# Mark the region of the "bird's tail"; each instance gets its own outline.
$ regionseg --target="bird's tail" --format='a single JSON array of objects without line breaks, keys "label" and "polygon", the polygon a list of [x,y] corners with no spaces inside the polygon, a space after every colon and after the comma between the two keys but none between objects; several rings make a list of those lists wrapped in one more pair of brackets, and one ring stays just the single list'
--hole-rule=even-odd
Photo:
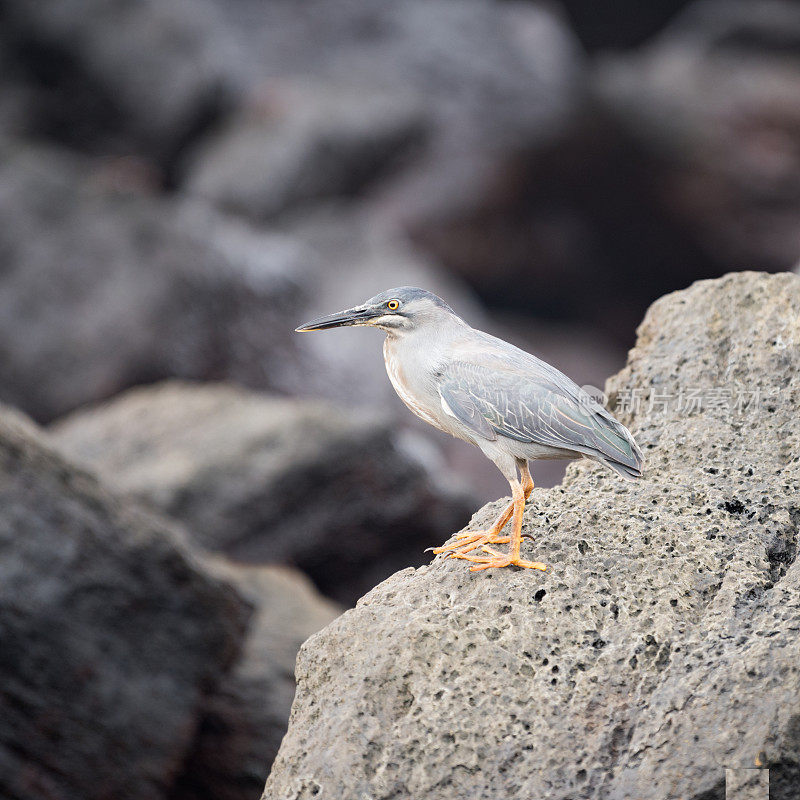
[{"label": "bird's tail", "polygon": [[603,444],[611,444],[611,447],[604,446],[596,452],[595,458],[622,477],[631,480],[642,478],[644,461],[643,455],[630,432],[608,413],[602,415],[601,422],[603,429],[601,436]]},{"label": "bird's tail", "polygon": [[596,459],[622,477],[629,480],[635,480],[641,478],[643,473],[641,463],[638,465],[631,465],[603,457],[599,457]]}]

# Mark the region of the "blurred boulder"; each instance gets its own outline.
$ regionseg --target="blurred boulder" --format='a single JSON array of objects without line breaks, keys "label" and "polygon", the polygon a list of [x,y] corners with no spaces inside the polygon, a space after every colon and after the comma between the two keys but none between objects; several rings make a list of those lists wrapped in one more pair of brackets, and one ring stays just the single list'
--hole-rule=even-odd
[{"label": "blurred boulder", "polygon": [[261,221],[324,198],[356,196],[392,169],[410,151],[420,144],[426,123],[412,97],[404,100],[401,92],[391,95],[350,90],[343,87],[273,81],[262,91],[257,100],[228,120],[223,128],[199,147],[187,169],[186,187],[188,192],[211,201],[223,209]]},{"label": "blurred boulder", "polygon": [[50,138],[84,149],[102,144],[101,150],[112,152],[138,151],[146,153],[167,167],[180,149],[234,103],[240,81],[233,66],[237,61],[235,45],[226,32],[223,18],[208,0],[48,0],[41,2],[6,0],[0,6],[0,28],[31,101],[18,121],[17,131]]},{"label": "blurred boulder", "polygon": [[388,98],[414,97],[435,122],[437,150],[449,149],[454,157],[476,146],[493,150],[527,141],[554,129],[570,111],[580,80],[578,47],[566,27],[554,11],[522,3],[498,4],[489,0],[398,0],[390,4],[375,0],[306,0],[301,7],[285,0],[267,4],[254,0],[216,0],[243,54],[254,88],[273,78],[306,78],[353,90],[365,91],[365,109],[374,100],[372,92],[381,92]]},{"label": "blurred boulder", "polygon": [[201,208],[152,197],[143,185],[140,191],[121,190],[137,180],[136,164],[82,160],[60,151],[0,143],[0,398],[45,421],[87,402],[107,397],[130,385],[171,376],[232,379],[255,386],[285,387],[296,367],[293,328],[297,323],[302,295],[300,279],[309,254],[296,240],[280,235],[255,234],[240,223],[225,220]]},{"label": "blurred boulder", "polygon": [[[626,399],[620,413],[645,451],[645,478],[633,484],[586,460],[571,465],[562,488],[532,493],[523,526],[535,541],[523,545],[525,556],[550,562],[548,573],[506,569],[471,574],[464,562],[439,557],[429,566],[397,572],[302,647],[297,662],[298,689],[290,723],[262,798],[425,798],[429,800],[508,799],[709,800],[724,797],[725,769],[769,767],[770,798],[796,800],[798,787],[800,666],[800,564],[797,560],[800,480],[800,316],[800,277],[740,272],[659,299],[648,311],[626,368],[607,385],[614,400]],[[502,506],[494,503],[475,516],[476,528],[492,521]]]},{"label": "blurred boulder", "polygon": [[788,269],[800,255],[800,165],[798,12],[797,3],[753,2],[698,3],[689,8],[655,40],[636,51],[598,56],[589,70],[589,96],[569,128],[550,142],[518,150],[495,175],[483,203],[461,213],[432,213],[408,227],[414,243],[471,283],[489,305],[553,320],[587,320],[623,346],[631,346],[631,333],[647,305],[660,295],[699,276],[715,276],[756,263],[771,271]]},{"label": "blurred boulder", "polygon": [[205,698],[237,655],[249,611],[231,587],[214,578],[191,556],[179,534],[164,523],[111,496],[93,478],[53,453],[30,422],[5,408],[0,411],[0,707],[0,796],[17,800],[105,800],[112,797],[140,800],[163,799],[182,766],[200,720]]},{"label": "blurred boulder", "polygon": [[631,157],[638,159],[638,170],[649,175],[662,214],[677,223],[684,237],[695,242],[715,269],[746,268],[755,263],[769,270],[789,269],[800,257],[800,5],[773,0],[703,0],[692,5],[652,43],[635,53],[605,57],[599,64],[596,82],[597,96],[636,145]]},{"label": "blurred boulder", "polygon": [[209,558],[206,565],[234,587],[255,609],[240,660],[206,700],[203,719],[183,771],[170,796],[171,800],[253,800],[263,788],[266,777],[286,729],[295,689],[294,669],[296,656],[303,641],[333,620],[342,610],[318,595],[304,576],[284,567],[239,565],[221,558]]},{"label": "blurred boulder", "polygon": [[[566,27],[551,9],[519,3],[499,4],[490,0],[398,0],[389,4],[378,0],[311,0],[303,3],[238,1],[224,4],[227,22],[247,60],[253,95],[270,101],[258,126],[249,114],[242,117],[194,161],[189,183],[248,213],[276,213],[294,204],[297,192],[352,196],[353,178],[343,180],[340,174],[358,152],[361,162],[353,177],[362,177],[378,156],[407,146],[412,132],[425,131],[424,141],[410,152],[399,170],[391,170],[384,154],[368,176],[370,195],[380,193],[379,214],[399,225],[426,218],[432,213],[480,204],[498,166],[513,149],[545,142],[560,134],[577,105],[582,83],[578,48]],[[334,108],[323,114],[306,110],[310,99],[326,94]],[[237,181],[243,162],[252,164],[246,181]],[[305,91],[288,91],[287,86],[300,84]]]},{"label": "blurred boulder", "polygon": [[438,544],[463,525],[469,514],[469,501],[445,467],[436,449],[411,431],[398,435],[385,417],[349,412],[327,405],[266,397],[225,385],[198,385],[170,382],[155,387],[133,390],[98,407],[76,412],[50,429],[58,447],[92,469],[112,486],[141,499],[185,523],[197,543],[245,561],[288,563],[302,568],[325,594],[347,604],[398,567],[425,562],[424,548]]}]

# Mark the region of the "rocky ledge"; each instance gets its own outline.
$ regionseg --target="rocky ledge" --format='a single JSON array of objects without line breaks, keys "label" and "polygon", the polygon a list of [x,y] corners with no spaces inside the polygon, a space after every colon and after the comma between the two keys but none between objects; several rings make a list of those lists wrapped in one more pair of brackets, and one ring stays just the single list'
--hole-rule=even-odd
[{"label": "rocky ledge", "polygon": [[[561,488],[534,491],[525,516],[526,554],[551,564],[548,574],[510,570],[470,573],[463,562],[438,558],[430,566],[398,572],[303,646],[297,665],[298,689],[289,727],[263,795],[270,800],[313,798],[518,798],[636,800],[722,798],[726,768],[769,768],[771,798],[790,798],[800,781],[800,569],[795,561],[800,512],[800,277],[741,272],[664,297],[649,309],[627,367],[609,382],[608,391],[647,455],[645,480],[627,484],[591,462],[572,464]],[[481,527],[499,511],[500,502],[481,509],[472,524]]]}]

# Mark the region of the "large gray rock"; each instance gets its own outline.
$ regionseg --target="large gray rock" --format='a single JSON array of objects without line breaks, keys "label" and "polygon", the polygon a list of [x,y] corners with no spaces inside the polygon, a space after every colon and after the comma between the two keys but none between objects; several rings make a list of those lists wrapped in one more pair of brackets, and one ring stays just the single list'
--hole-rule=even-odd
[{"label": "large gray rock", "polygon": [[350,603],[378,581],[400,567],[424,562],[423,549],[446,539],[468,516],[469,500],[455,485],[433,447],[412,433],[397,434],[387,417],[348,413],[330,405],[266,397],[225,385],[192,385],[173,382],[129,392],[98,407],[77,412],[50,429],[56,444],[72,457],[92,468],[109,484],[184,522],[200,545],[249,561],[268,561],[298,565],[328,595]]},{"label": "large gray rock", "polygon": [[100,487],[94,478],[64,461],[48,447],[30,422],[13,412],[0,410],[0,704],[0,795],[11,800],[33,800],[44,797],[66,800],[103,800],[110,797],[150,800],[164,798],[182,766],[204,712],[204,699],[237,655],[249,610],[233,589],[208,573],[191,555],[179,535],[163,522],[122,502]]},{"label": "large gray rock", "polygon": [[800,254],[800,153],[797,115],[800,99],[800,5],[780,0],[700,0],[685,10],[655,41],[633,54],[609,56],[599,64],[596,82],[597,96],[634,143],[630,151],[638,172],[646,173],[658,205],[654,212],[674,221],[688,241],[700,247],[712,265],[746,269],[755,262],[771,270],[790,269]]},{"label": "large gray rock", "polygon": [[333,620],[342,610],[320,596],[304,576],[284,567],[239,565],[219,558],[210,558],[206,562],[210,569],[232,585],[255,609],[240,659],[205,702],[203,720],[170,800],[251,800],[258,796],[286,729],[295,688],[294,667],[297,653],[303,641]]},{"label": "large gray rock", "polygon": [[296,240],[279,235],[261,235],[194,206],[178,205],[142,192],[116,190],[116,171],[62,152],[3,144],[0,148],[0,358],[0,399],[18,406],[40,420],[48,420],[87,402],[99,400],[131,385],[167,377],[228,378],[256,386],[285,387],[298,365],[292,330],[297,323],[303,295],[299,283],[307,253]]},{"label": "large gray rock", "polygon": [[[793,799],[800,781],[800,568],[796,562],[800,493],[800,277],[743,273],[701,283],[657,301],[647,314],[626,368],[608,384],[609,392],[646,453],[645,480],[627,484],[591,462],[573,463],[560,489],[534,490],[524,524],[534,539],[523,551],[552,565],[548,574],[510,570],[470,573],[463,562],[439,558],[430,565],[397,573],[303,646],[297,663],[298,689],[289,728],[263,795],[266,800],[295,800],[312,797],[516,798],[642,800],[723,798],[726,768],[769,766],[774,798]],[[495,503],[476,515],[474,526],[486,524],[501,508]]]}]

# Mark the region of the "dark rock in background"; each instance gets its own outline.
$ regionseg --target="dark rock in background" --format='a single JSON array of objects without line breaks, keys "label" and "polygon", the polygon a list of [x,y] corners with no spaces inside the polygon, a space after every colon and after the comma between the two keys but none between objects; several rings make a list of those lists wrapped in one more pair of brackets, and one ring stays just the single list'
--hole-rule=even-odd
[{"label": "dark rock in background", "polygon": [[134,384],[172,376],[212,379],[228,378],[259,386],[282,386],[296,367],[293,331],[301,307],[302,291],[298,282],[307,254],[300,243],[279,235],[257,234],[241,225],[198,208],[115,188],[118,165],[85,161],[63,151],[4,144],[0,166],[0,397],[40,420],[48,420],[87,402],[99,400]]},{"label": "dark rock in background", "polygon": [[636,146],[631,157],[650,175],[660,217],[670,221],[685,239],[698,247],[714,270],[747,269],[756,263],[771,271],[790,269],[800,254],[800,5],[779,0],[738,1],[704,0],[692,6],[653,42],[634,54],[607,57],[599,63],[595,83],[599,97]]},{"label": "dark rock in background", "polygon": [[571,27],[587,50],[598,51],[622,49],[638,46],[659,32],[681,9],[690,4],[694,0],[649,0],[645,3],[635,0],[616,0],[612,3],[599,3],[594,0],[559,0],[564,8]]},{"label": "dark rock in background", "polygon": [[[499,181],[504,181],[510,160],[519,149],[545,149],[570,129],[570,121],[582,107],[585,83],[579,48],[563,22],[554,11],[534,4],[500,4],[486,0],[402,0],[388,4],[378,0],[316,0],[305,3],[301,15],[292,4],[240,2],[225,6],[254,78],[254,108],[266,107],[257,125],[251,112],[218,135],[212,134],[189,168],[188,187],[251,215],[272,216],[295,206],[297,192],[309,194],[311,198],[337,193],[343,203],[359,199],[376,224],[388,225],[400,231],[433,225],[491,203]],[[297,125],[310,117],[305,107],[310,96],[326,94],[340,107],[326,119],[319,117],[312,134],[298,134]],[[357,188],[339,177],[327,161],[339,151],[341,164],[351,159],[354,145],[363,151],[368,146],[358,173]],[[386,167],[385,158],[374,167],[372,176],[358,174],[375,159],[375,143],[389,138],[405,155]],[[505,252],[479,251],[483,269],[491,271],[503,263]],[[306,163],[325,165],[309,184]],[[425,135],[414,147],[411,134],[420,131]],[[288,175],[291,192],[281,189]],[[320,161],[320,143],[328,143]],[[253,139],[260,130],[260,150]],[[246,180],[240,174],[251,164]],[[379,109],[393,107],[391,115]]]},{"label": "dark rock in background", "polygon": [[16,116],[12,131],[19,135],[44,136],[80,149],[127,152],[132,148],[153,158],[163,168],[167,170],[182,148],[232,105],[242,83],[230,65],[236,58],[236,45],[225,35],[225,27],[213,4],[202,0],[60,0],[29,3],[25,0],[4,0],[0,8],[0,25],[16,71],[17,85],[26,88],[28,101]]},{"label": "dark rock in background", "polygon": [[390,4],[375,0],[305,0],[300,14],[295,3],[282,1],[266,4],[256,0],[216,0],[245,58],[244,66],[255,89],[274,79],[298,78],[325,86],[364,91],[365,108],[379,91],[387,98],[415,99],[432,121],[434,142],[430,143],[442,160],[462,157],[477,149],[498,150],[553,130],[571,109],[580,84],[580,57],[574,39],[555,11],[532,4],[500,4],[487,0],[464,0],[455,4],[446,0],[398,0]]},{"label": "dark rock in background", "polygon": [[104,800],[110,797],[147,800],[163,797],[179,773],[201,717],[204,700],[238,653],[249,611],[232,589],[211,576],[190,553],[179,535],[166,524],[123,503],[100,487],[94,478],[68,464],[45,444],[33,425],[14,412],[0,411],[0,795],[11,800],[49,797],[64,800]]},{"label": "dark rock in background", "polygon": [[678,223],[661,214],[649,171],[636,156],[638,145],[610,120],[603,109],[590,106],[556,142],[510,153],[481,193],[469,195],[470,204],[445,205],[408,220],[407,231],[414,245],[469,283],[492,311],[531,317],[540,324],[590,325],[618,351],[633,344],[632,332],[648,304],[659,295],[690,282],[695,276],[720,274],[724,270],[713,265],[697,244],[687,239]]},{"label": "dark rock in background", "polygon": [[403,163],[403,158],[422,143],[427,122],[413,95],[404,99],[402,91],[390,95],[345,87],[272,81],[252,103],[226,123],[225,128],[200,147],[187,167],[186,190],[191,194],[205,198],[226,211],[239,214],[258,222],[268,221],[278,215],[327,198],[349,198],[363,193],[374,183]]},{"label": "dark rock in background", "polygon": [[[598,465],[578,461],[558,490],[534,490],[524,524],[535,541],[524,545],[525,554],[551,563],[548,575],[511,569],[474,574],[461,562],[440,558],[428,567],[404,570],[374,589],[359,604],[305,644],[298,659],[298,691],[289,726],[263,798],[343,797],[510,798],[709,798],[724,792],[725,769],[768,765],[776,800],[795,798],[800,684],[800,568],[796,560],[800,519],[800,347],[800,277],[744,273],[704,282],[659,300],[648,313],[627,367],[607,385],[646,454],[645,479],[624,483]],[[480,528],[499,512],[499,503],[483,510],[472,523]]]},{"label": "dark rock in background", "polygon": [[203,546],[249,561],[288,563],[300,567],[328,595],[349,604],[379,580],[401,567],[426,561],[425,548],[439,544],[467,521],[471,503],[433,447],[411,431],[399,435],[387,417],[352,414],[328,405],[272,398],[225,386],[169,383],[132,391],[100,407],[78,412],[51,430],[54,441],[66,454],[97,471],[115,488],[147,501],[150,505],[185,523],[195,540]]},{"label": "dark rock in background", "polygon": [[213,572],[232,584],[255,609],[242,653],[234,669],[226,675],[205,702],[204,716],[182,773],[170,795],[171,800],[253,800],[263,788],[264,781],[285,732],[295,688],[294,667],[297,653],[303,641],[332,621],[342,610],[318,595],[304,576],[284,567],[239,565],[220,559],[209,559],[205,562]]}]

